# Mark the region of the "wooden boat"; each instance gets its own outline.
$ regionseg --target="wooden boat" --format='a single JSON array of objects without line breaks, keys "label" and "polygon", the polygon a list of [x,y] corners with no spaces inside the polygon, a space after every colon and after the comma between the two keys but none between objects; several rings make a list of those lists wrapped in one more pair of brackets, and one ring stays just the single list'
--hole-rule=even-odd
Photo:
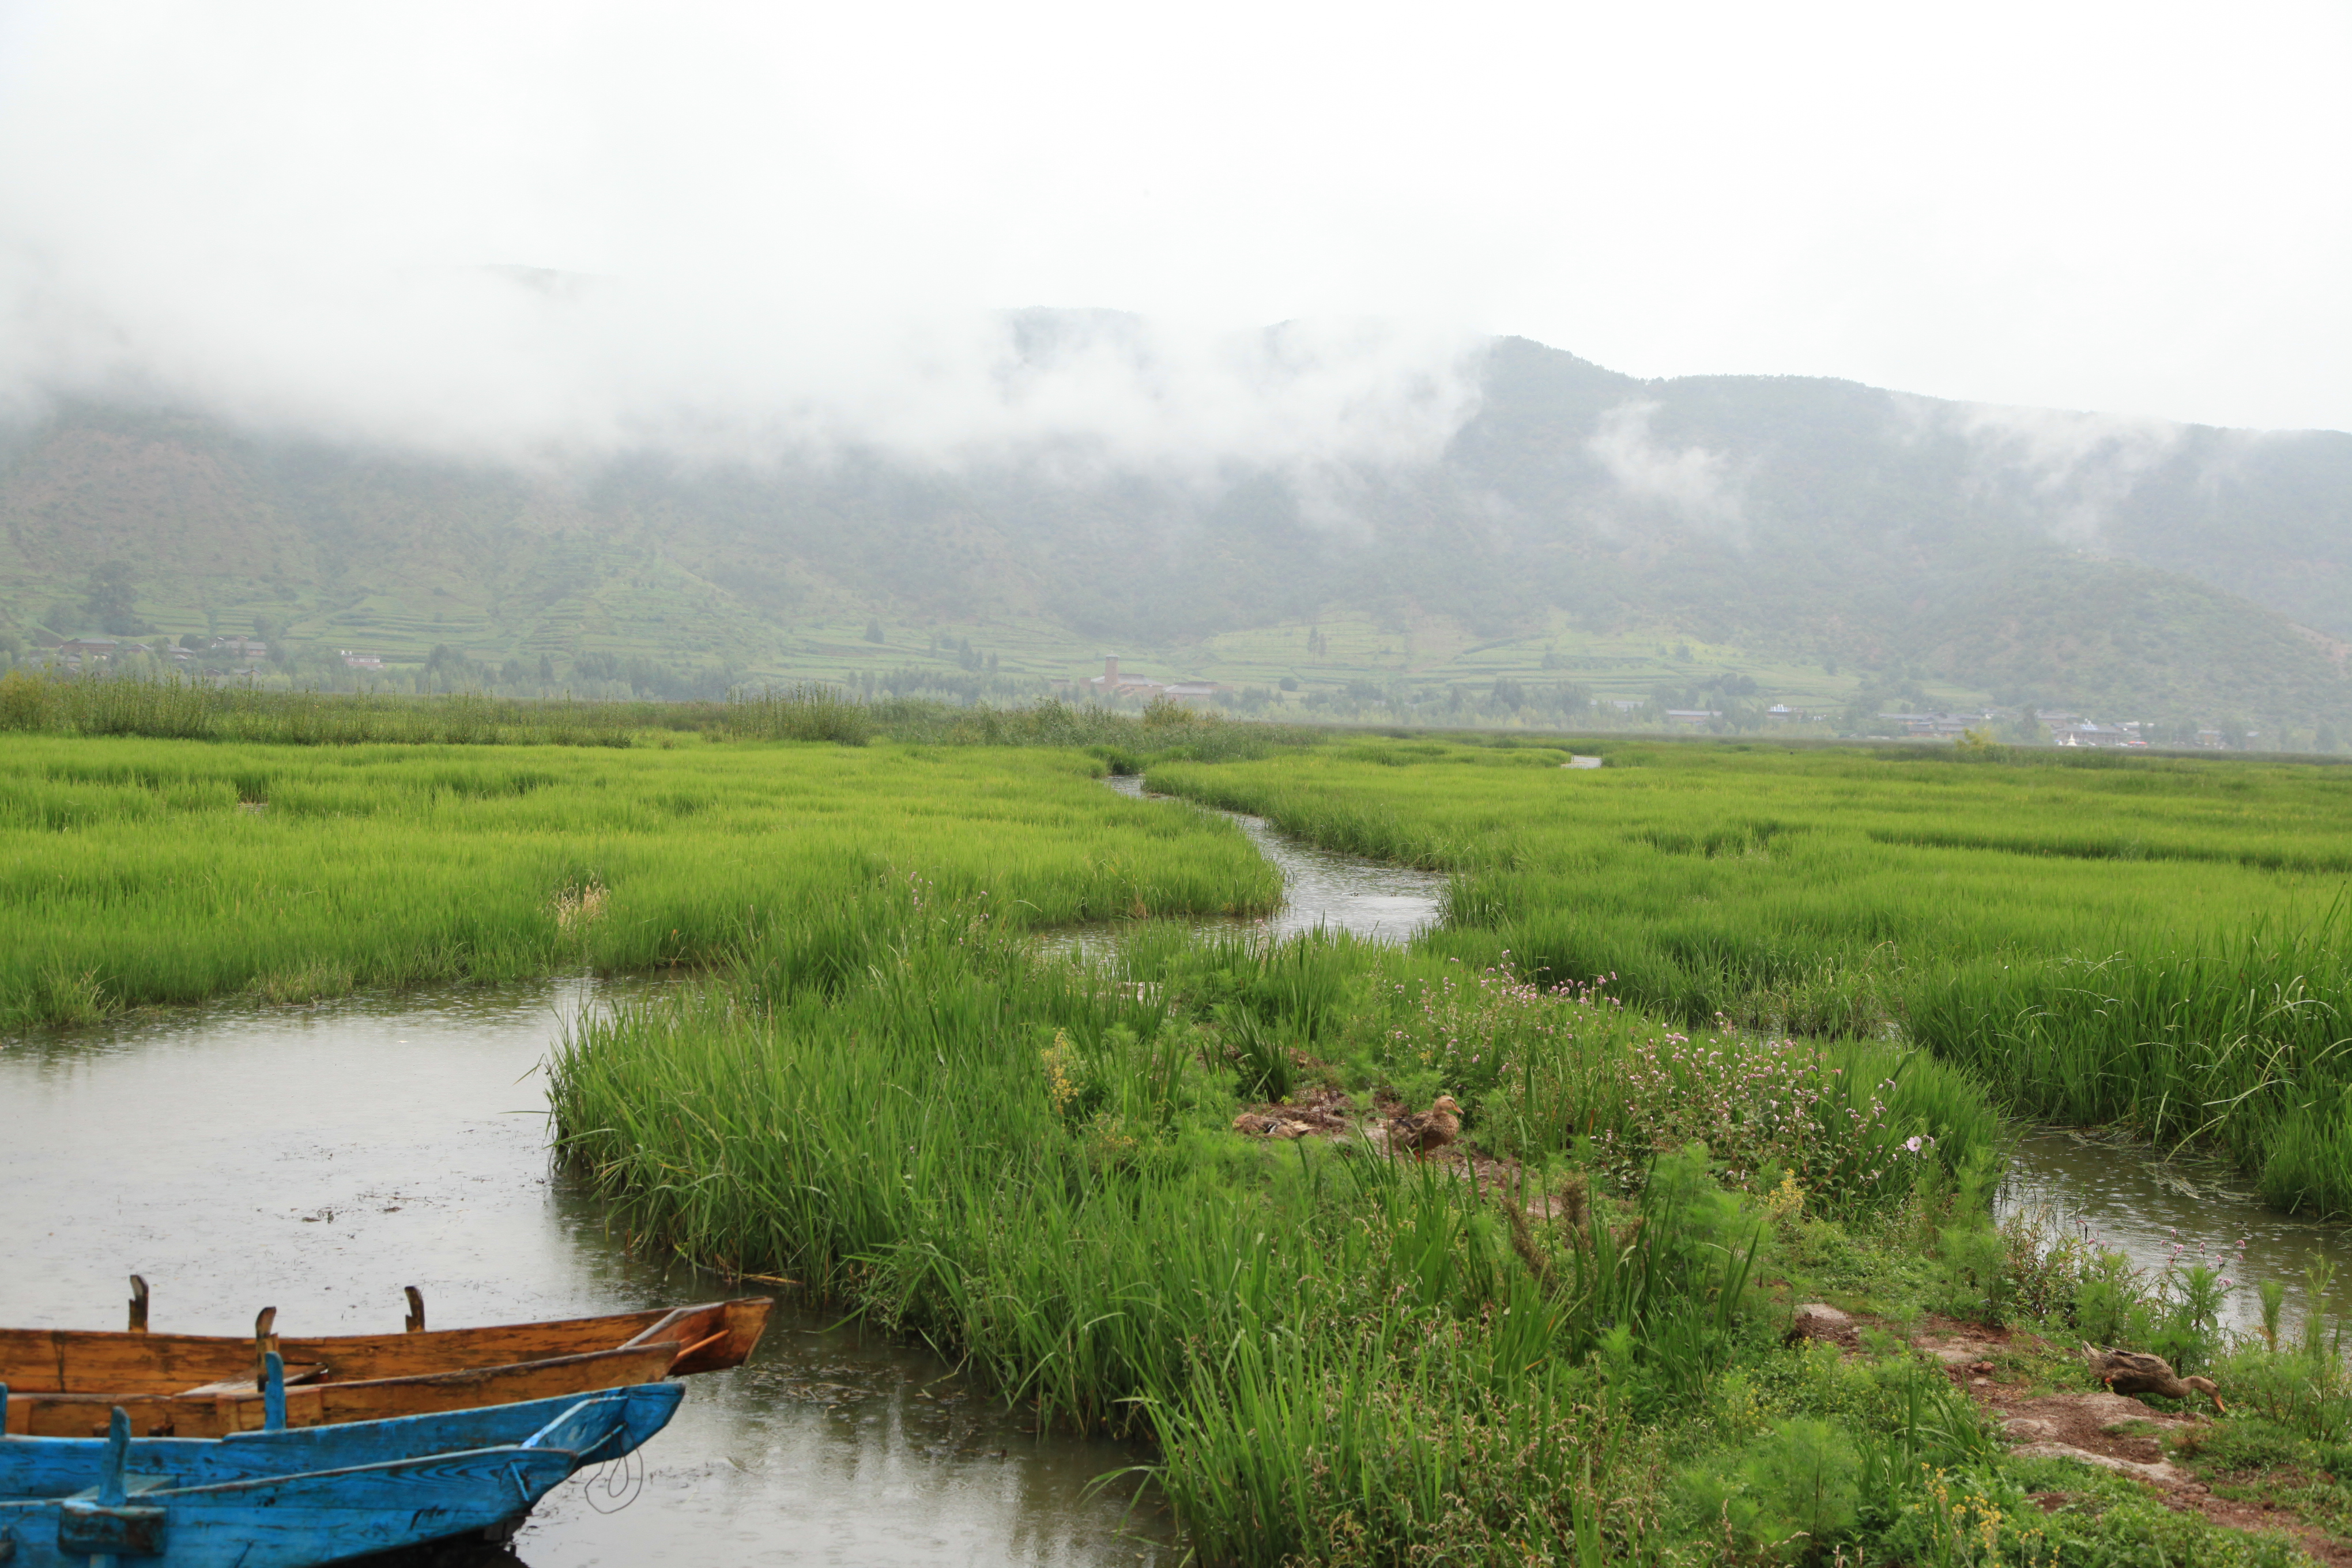
[{"label": "wooden boat", "polygon": [[288,1421],[297,1426],[377,1420],[627,1386],[740,1364],[759,1342],[773,1300],[752,1298],[647,1311],[449,1331],[425,1330],[423,1303],[412,1289],[409,1329],[400,1333],[294,1338],[274,1333],[274,1309],[258,1316],[254,1338],[145,1332],[145,1293],[136,1281],[130,1331],[0,1330],[0,1383],[11,1387],[3,1430],[20,1435],[86,1438],[105,1434],[113,1406],[122,1406],[140,1437],[216,1437],[265,1426],[256,1368],[273,1350],[287,1363]]},{"label": "wooden boat", "polygon": [[310,1429],[284,1426],[282,1365],[265,1376],[277,1423],[270,1430],[213,1440],[132,1437],[128,1413],[114,1412],[104,1439],[0,1436],[0,1563],[39,1568],[135,1558],[166,1568],[303,1568],[449,1537],[509,1530],[549,1490],[582,1468],[626,1455],[667,1425],[683,1393],[677,1384],[657,1384],[561,1399]]}]

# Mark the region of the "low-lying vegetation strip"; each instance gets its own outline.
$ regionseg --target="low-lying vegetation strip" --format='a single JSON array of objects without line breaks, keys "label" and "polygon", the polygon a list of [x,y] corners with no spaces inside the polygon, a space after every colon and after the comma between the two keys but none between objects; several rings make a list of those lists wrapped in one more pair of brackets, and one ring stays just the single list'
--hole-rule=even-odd
[{"label": "low-lying vegetation strip", "polygon": [[1565,770],[1563,752],[1381,740],[1217,765],[1172,759],[1151,766],[1151,786],[1265,816],[1318,844],[1452,871],[1446,929],[1427,940],[1431,950],[1483,964],[1501,955],[1545,984],[1607,978],[1617,995],[1696,1026],[1721,1017],[1754,1028],[1820,1037],[1902,1036],[1976,1069],[2014,1111],[2072,1121],[2125,1123],[2158,1141],[2208,1140],[2242,1161],[2272,1203],[2324,1215],[2352,1214],[2352,773],[2316,766],[2156,761],[2084,767],[1940,754],[1614,745],[1601,770]]},{"label": "low-lying vegetation strip", "polygon": [[639,729],[672,726],[690,713],[692,705],[499,699],[467,694],[430,697],[275,690],[172,678],[155,680],[40,675],[19,669],[0,676],[0,731],[324,745],[400,743],[467,745],[517,744],[629,746]]},{"label": "low-lying vegetation strip", "polygon": [[1145,758],[1254,758],[1315,741],[1314,730],[1227,721],[1213,710],[1196,710],[1163,699],[1135,713],[1049,699],[1017,708],[968,707],[917,699],[857,700],[840,688],[816,683],[738,691],[725,701],[638,701],[505,699],[465,692],[436,696],[289,690],[166,677],[159,680],[18,671],[0,676],[0,731],[293,744],[579,745],[619,748],[675,743],[680,735],[862,745],[881,740],[922,744],[1049,747],[1089,750],[1120,771],[1138,771]]},{"label": "low-lying vegetation strip", "polygon": [[338,748],[19,735],[0,751],[0,1025],[84,1021],[129,1005],[190,1002],[242,992],[292,1001],[367,986],[709,963],[779,927],[862,951],[884,909],[863,893],[917,878],[941,898],[990,895],[1009,925],[1265,909],[1278,894],[1277,877],[1236,829],[1214,818],[1162,810],[1101,788],[1096,760],[1043,750],[696,742],[676,750],[364,745]]}]

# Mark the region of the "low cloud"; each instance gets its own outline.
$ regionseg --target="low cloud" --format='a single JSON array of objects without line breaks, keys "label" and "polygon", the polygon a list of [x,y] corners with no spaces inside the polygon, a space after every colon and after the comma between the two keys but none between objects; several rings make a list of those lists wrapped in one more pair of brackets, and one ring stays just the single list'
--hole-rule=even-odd
[{"label": "low cloud", "polygon": [[934,466],[1023,461],[1207,474],[1231,463],[1286,469],[1429,461],[1476,408],[1479,339],[1458,329],[1384,321],[1295,321],[1269,329],[1182,326],[1109,311],[998,311],[845,303],[839,313],[812,310],[791,288],[666,289],[524,267],[432,268],[331,279],[216,280],[203,288],[106,298],[68,287],[20,247],[0,272],[0,396],[22,416],[58,395],[195,406],[247,426],[539,466],[657,447],[696,460],[741,461],[858,448]]},{"label": "low cloud", "polygon": [[1696,447],[1672,448],[1652,438],[1650,426],[1661,405],[1655,401],[1636,401],[1617,405],[1605,413],[1584,445],[1625,496],[1643,505],[1662,508],[1684,522],[1743,542],[1748,529],[1740,491],[1728,455]]},{"label": "low cloud", "polygon": [[[857,448],[937,466],[1038,460],[1213,475],[1230,464],[1289,468],[1413,462],[1433,456],[1475,407],[1480,337],[1458,322],[1352,318],[1274,326],[1234,292],[1159,291],[1153,318],[1010,307],[1087,303],[1104,274],[1062,264],[1103,224],[1101,190],[1082,185],[1018,199],[999,184],[1036,167],[966,143],[982,125],[942,107],[931,122],[885,107],[904,73],[860,41],[884,20],[709,7],[473,7],[436,0],[384,11],[257,0],[196,9],[160,0],[97,7],[36,2],[0,9],[0,414],[29,418],[63,397],[187,405],[250,426],[543,467],[652,448],[725,462]],[[1048,149],[1085,138],[1063,124]]]},{"label": "low cloud", "polygon": [[2101,546],[2107,521],[2140,483],[2180,450],[2189,427],[2167,421],[2086,413],[1968,405],[1947,405],[1950,425],[1969,444],[1975,483],[1986,490],[2021,500],[2058,542],[2086,549]]}]

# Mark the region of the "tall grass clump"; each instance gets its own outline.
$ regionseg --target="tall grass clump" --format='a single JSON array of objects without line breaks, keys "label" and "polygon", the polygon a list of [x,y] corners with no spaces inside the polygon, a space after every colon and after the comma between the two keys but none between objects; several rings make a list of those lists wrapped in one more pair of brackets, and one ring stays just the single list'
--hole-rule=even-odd
[{"label": "tall grass clump", "polygon": [[1662,1155],[1632,1197],[1598,1199],[1569,1227],[1528,1219],[1523,1199],[1351,1145],[1249,1145],[1227,1129],[1235,1093],[1213,1039],[1217,1018],[1171,993],[1034,962],[974,904],[926,903],[909,894],[866,924],[859,963],[814,963],[785,939],[691,996],[628,1004],[576,1027],[553,1068],[562,1148],[615,1203],[619,1224],[707,1262],[793,1277],[968,1362],[1046,1415],[1150,1436],[1161,1447],[1163,1480],[1209,1560],[1270,1563],[1322,1552],[1353,1531],[1386,1553],[1492,1534],[1496,1520],[1456,1518],[1455,1496],[1479,1494],[1534,1539],[1570,1541],[1581,1517],[1570,1459],[1595,1433],[1596,1357],[1607,1358],[1625,1423],[1693,1395],[1741,1343],[1762,1225],[1745,1200],[1719,1186],[1700,1150]]},{"label": "tall grass clump", "polygon": [[780,691],[770,688],[755,694],[740,692],[729,698],[726,731],[736,737],[794,741],[827,741],[848,745],[864,745],[871,739],[873,729],[870,713],[838,688],[816,683],[800,683]]},{"label": "tall grass clump", "polygon": [[1981,1075],[2021,1109],[2042,1117],[2084,1123],[2124,1122],[2163,1144],[2200,1142],[2222,1148],[2255,1174],[2266,1202],[2332,1216],[2352,1212],[2352,917],[2341,902],[2314,925],[2293,929],[2265,919],[2205,950],[2115,951],[2102,957],[1972,963],[1916,986],[1909,1016],[1916,1038]]}]

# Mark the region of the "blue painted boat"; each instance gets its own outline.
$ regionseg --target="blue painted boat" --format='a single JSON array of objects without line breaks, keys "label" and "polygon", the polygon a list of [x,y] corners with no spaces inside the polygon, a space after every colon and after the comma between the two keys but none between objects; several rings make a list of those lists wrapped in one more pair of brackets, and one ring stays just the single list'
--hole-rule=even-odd
[{"label": "blue painted boat", "polygon": [[[576,1470],[631,1453],[667,1424],[683,1394],[680,1384],[654,1384],[562,1398],[338,1426],[245,1432],[220,1438],[133,1438],[121,1411],[106,1438],[0,1436],[0,1563],[16,1568],[150,1563],[158,1568],[307,1568],[414,1544],[509,1527]],[[282,1413],[282,1373],[267,1389]]]}]

